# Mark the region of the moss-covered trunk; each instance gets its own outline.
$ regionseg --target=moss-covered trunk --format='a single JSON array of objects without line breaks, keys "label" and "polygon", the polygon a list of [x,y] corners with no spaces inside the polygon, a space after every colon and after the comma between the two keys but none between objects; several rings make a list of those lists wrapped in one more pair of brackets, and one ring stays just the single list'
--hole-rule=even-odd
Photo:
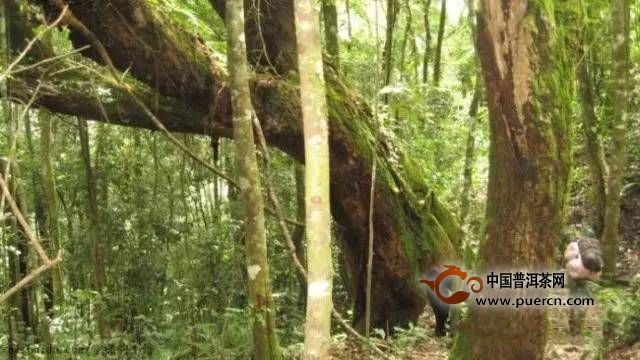
[{"label": "moss-covered trunk", "polygon": [[[487,237],[481,247],[482,270],[488,271],[500,269],[526,270],[547,269],[553,264],[554,252],[561,228],[568,180],[570,153],[569,125],[571,116],[572,72],[567,62],[561,30],[555,27],[555,12],[552,1],[528,2],[524,0],[482,1],[478,24],[478,45],[484,76],[490,119],[491,142],[487,213]],[[546,340],[545,312],[540,309],[509,310],[485,307],[472,307],[470,319],[465,323],[454,352],[460,359],[543,359]]]},{"label": "moss-covered trunk", "polygon": [[630,0],[612,0],[611,5],[612,29],[613,69],[612,73],[613,81],[613,114],[610,125],[611,131],[611,148],[609,160],[609,172],[607,182],[607,193],[605,205],[603,236],[603,249],[604,271],[608,277],[614,277],[616,273],[617,257],[619,237],[620,203],[620,193],[623,187],[626,158],[625,147],[627,126],[629,95],[628,91],[629,83],[629,34]]},{"label": "moss-covered trunk", "polygon": [[240,177],[239,182],[242,194],[244,210],[245,252],[247,275],[247,290],[253,316],[253,330],[254,358],[259,359],[281,359],[281,354],[275,324],[275,307],[271,290],[270,270],[267,254],[267,245],[264,210],[264,201],[262,197],[262,188],[253,133],[253,123],[256,115],[251,102],[244,27],[244,12],[242,0],[229,0],[226,11],[226,18],[228,53],[228,64],[232,94],[233,130],[236,149],[236,161]]},{"label": "moss-covered trunk", "polygon": [[577,68],[577,76],[580,98],[582,125],[584,136],[586,140],[586,145],[587,161],[590,173],[592,193],[592,204],[593,208],[591,221],[596,236],[600,237],[603,231],[606,196],[606,186],[607,169],[604,152],[600,138],[598,136],[598,120],[596,112],[592,78],[589,69],[591,63],[589,54],[586,49],[587,45],[583,38],[583,43],[579,45],[586,50],[581,50],[577,53],[583,56],[583,61],[580,61]]}]

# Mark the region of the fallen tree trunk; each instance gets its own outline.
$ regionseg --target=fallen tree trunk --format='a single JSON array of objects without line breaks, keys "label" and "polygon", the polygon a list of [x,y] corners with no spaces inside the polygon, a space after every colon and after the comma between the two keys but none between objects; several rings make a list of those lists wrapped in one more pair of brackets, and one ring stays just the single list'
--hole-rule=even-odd
[{"label": "fallen tree trunk", "polygon": [[[335,72],[327,69],[326,74],[330,122],[331,178],[332,215],[343,231],[341,245],[354,296],[354,322],[359,330],[363,330],[365,257],[368,240],[368,214],[372,151],[378,154],[378,173],[375,196],[372,326],[386,330],[416,320],[426,302],[417,290],[417,278],[436,258],[453,257],[460,231],[451,214],[437,199],[425,182],[421,170],[389,140],[375,134],[368,105],[343,82]],[[136,78],[127,80],[171,131],[231,138],[232,132],[230,93],[224,73],[208,53],[206,47],[194,37],[163,19],[147,2],[127,0],[96,1],[71,2],[70,10],[104,45],[118,68]],[[54,111],[132,127],[154,128],[153,124],[127,99],[121,96],[116,89],[110,89],[107,96],[87,92],[100,78],[83,81],[82,75],[67,72],[47,79],[36,104]],[[303,162],[303,147],[298,89],[294,75],[284,78],[268,73],[254,75],[251,86],[254,105],[268,143]],[[289,55],[295,44],[292,19],[293,9],[291,0],[270,1],[271,8],[260,16],[265,47],[256,38],[255,22],[247,22],[247,43],[255,49],[248,49],[255,66],[264,66],[265,56],[256,56],[257,51],[265,48],[270,61],[277,64],[275,71],[282,74],[295,69],[295,62]],[[36,70],[20,74],[15,86],[23,98],[30,96],[38,77]],[[82,48],[89,42],[72,29],[69,34],[75,48]],[[81,53],[99,63],[99,57],[90,49]],[[48,17],[56,17],[58,10],[45,6]],[[215,2],[214,6],[219,13],[224,14],[224,2]]]}]

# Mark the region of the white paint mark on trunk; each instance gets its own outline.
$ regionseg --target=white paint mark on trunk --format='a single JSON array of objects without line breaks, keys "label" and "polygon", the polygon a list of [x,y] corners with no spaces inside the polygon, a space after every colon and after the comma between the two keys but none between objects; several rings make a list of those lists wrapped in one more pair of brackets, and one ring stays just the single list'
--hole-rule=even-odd
[{"label": "white paint mark on trunk", "polygon": [[249,265],[247,269],[249,277],[252,280],[254,280],[257,275],[261,270],[261,267],[258,265]]},{"label": "white paint mark on trunk", "polygon": [[310,284],[308,289],[308,293],[309,297],[317,298],[318,297],[324,297],[328,295],[328,290],[330,285],[328,281],[317,281]]}]

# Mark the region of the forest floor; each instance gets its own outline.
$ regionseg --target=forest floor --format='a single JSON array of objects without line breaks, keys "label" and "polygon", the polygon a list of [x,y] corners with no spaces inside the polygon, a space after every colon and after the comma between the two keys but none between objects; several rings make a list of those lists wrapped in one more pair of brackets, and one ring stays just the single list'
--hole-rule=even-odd
[{"label": "forest floor", "polygon": [[[590,307],[586,315],[584,327],[584,336],[571,336],[569,332],[568,309],[557,308],[551,309],[548,317],[550,321],[549,328],[548,344],[545,352],[545,360],[572,360],[597,359],[598,345],[602,338],[602,316],[600,306]],[[388,343],[392,348],[395,358],[411,360],[448,359],[449,353],[452,343],[452,337],[440,338],[434,337],[435,317],[428,307],[414,328],[398,336]],[[640,242],[632,241],[622,245],[622,255],[619,265],[619,278],[625,281],[640,273],[640,250],[638,246]],[[336,343],[332,349],[332,358],[338,360],[367,359],[367,352],[360,344],[348,340]],[[603,359],[610,360],[640,360],[640,341],[632,346],[613,349],[604,354]],[[634,235],[632,239],[637,240]]]},{"label": "forest floor", "polygon": [[[545,354],[545,360],[577,360],[598,358],[592,355],[597,349],[597,339],[601,338],[602,332],[600,317],[600,311],[597,306],[588,311],[585,323],[585,332],[592,334],[588,337],[572,337],[568,331],[568,312],[565,310],[553,309],[549,315],[550,322],[549,340]],[[402,349],[399,345],[394,346],[396,353],[395,358],[413,360],[448,359],[452,341],[451,337],[441,338],[433,337],[433,329],[435,325],[435,318],[431,312],[425,312],[416,327],[422,335],[413,338],[412,347]],[[332,350],[332,359],[340,360],[367,359],[367,352],[360,345],[350,341],[342,341],[334,346]],[[607,353],[603,358],[609,360],[640,360],[640,343],[636,343],[634,346],[616,349]]]}]

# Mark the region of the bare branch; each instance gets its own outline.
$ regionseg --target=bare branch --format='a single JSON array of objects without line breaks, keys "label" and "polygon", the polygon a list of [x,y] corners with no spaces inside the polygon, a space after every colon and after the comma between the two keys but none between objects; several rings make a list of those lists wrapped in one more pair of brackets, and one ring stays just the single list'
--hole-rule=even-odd
[{"label": "bare branch", "polygon": [[10,297],[25,287],[43,273],[57,265],[62,261],[62,257],[60,251],[57,256],[52,260],[40,266],[34,270],[22,279],[7,291],[4,294],[0,295],[0,305],[7,301]]},{"label": "bare branch", "polygon": [[17,69],[7,74],[9,75],[13,75],[21,73],[27,71],[54,61],[64,59],[71,56],[90,48],[90,46],[84,46],[66,53],[47,58],[37,62]]},{"label": "bare branch", "polygon": [[48,26],[41,32],[34,37],[21,52],[18,56],[0,75],[0,81],[2,81],[9,76],[15,66],[20,63],[20,62],[40,39],[45,34],[49,31],[54,28],[65,18],[69,6],[64,5],[61,9],[61,13],[59,17],[52,23]]},{"label": "bare branch", "polygon": [[9,204],[9,206],[22,228],[29,241],[29,245],[31,245],[36,251],[41,259],[45,264],[49,264],[51,261],[42,247],[35,234],[21,212],[12,195],[10,194],[8,186],[3,176],[0,173],[0,187],[3,193]]}]

